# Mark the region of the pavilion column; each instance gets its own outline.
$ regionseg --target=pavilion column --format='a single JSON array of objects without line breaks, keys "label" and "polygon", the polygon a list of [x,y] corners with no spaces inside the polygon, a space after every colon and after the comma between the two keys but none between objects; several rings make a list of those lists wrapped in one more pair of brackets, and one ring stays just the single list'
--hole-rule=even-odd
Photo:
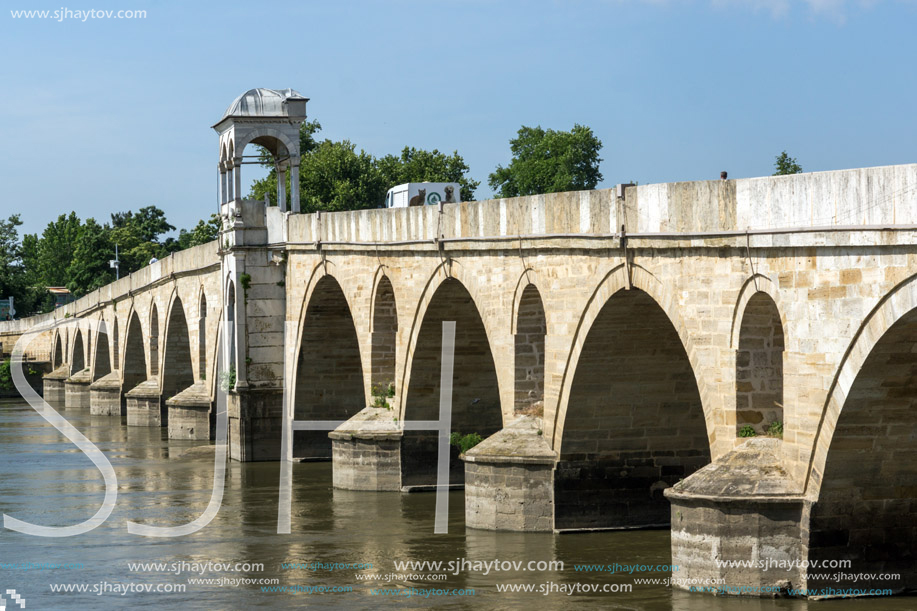
[{"label": "pavilion column", "polygon": [[234,197],[241,200],[241,191],[242,187],[241,182],[241,172],[242,156],[238,156],[233,159],[233,161]]},{"label": "pavilion column", "polygon": [[228,200],[227,197],[227,175],[225,166],[222,162],[219,167],[220,175],[221,204],[226,204]]},{"label": "pavilion column", "polygon": [[286,205],[286,187],[285,183],[286,174],[285,170],[282,166],[278,166],[277,177],[278,175],[278,184],[277,189],[278,205],[281,211],[285,212],[287,208]]},{"label": "pavilion column", "polygon": [[299,159],[298,157],[291,161],[290,174],[291,187],[290,191],[291,195],[291,208],[293,213],[300,213],[300,193],[299,170]]},{"label": "pavilion column", "polygon": [[231,164],[227,163],[226,174],[226,198],[227,203],[232,202],[234,198],[233,189],[233,168]]}]

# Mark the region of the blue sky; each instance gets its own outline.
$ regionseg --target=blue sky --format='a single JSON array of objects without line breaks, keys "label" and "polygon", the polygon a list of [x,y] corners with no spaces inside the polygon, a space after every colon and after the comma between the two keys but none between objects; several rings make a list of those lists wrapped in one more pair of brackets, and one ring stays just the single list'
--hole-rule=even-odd
[{"label": "blue sky", "polygon": [[[311,99],[308,115],[323,124],[322,137],[350,140],[375,155],[398,152],[405,145],[461,152],[480,184],[478,198],[488,197],[487,175],[510,158],[508,142],[522,124],[569,130],[575,122],[590,126],[602,141],[604,187],[631,180],[646,183],[717,178],[724,168],[732,178],[770,174],[775,156],[785,149],[808,171],[916,162],[917,128],[915,62],[917,58],[917,0],[570,0],[564,1],[432,0],[249,2],[165,2],[158,0],[44,2],[9,0],[0,16],[0,83],[2,216],[21,211],[25,232],[40,232],[48,221],[69,210],[107,222],[111,212],[154,204],[164,209],[173,225],[188,228],[215,210],[217,194],[217,136],[210,128],[237,94],[254,87],[295,88]],[[11,9],[146,9],[148,17],[139,20],[13,19]],[[247,184],[260,171],[247,165],[242,177]]]}]

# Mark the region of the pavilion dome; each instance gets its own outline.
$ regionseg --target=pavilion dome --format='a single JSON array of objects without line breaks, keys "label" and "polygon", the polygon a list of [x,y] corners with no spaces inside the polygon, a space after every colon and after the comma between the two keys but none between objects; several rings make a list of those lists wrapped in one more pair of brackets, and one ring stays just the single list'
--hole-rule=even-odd
[{"label": "pavilion dome", "polygon": [[283,103],[287,98],[304,98],[299,92],[291,89],[276,90],[263,88],[255,88],[247,91],[236,98],[226,110],[221,120],[230,117],[283,117],[287,116]]}]

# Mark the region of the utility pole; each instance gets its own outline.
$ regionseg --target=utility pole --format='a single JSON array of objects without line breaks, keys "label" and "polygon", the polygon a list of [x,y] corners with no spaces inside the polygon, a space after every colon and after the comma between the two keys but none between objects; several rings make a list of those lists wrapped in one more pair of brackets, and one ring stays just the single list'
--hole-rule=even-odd
[{"label": "utility pole", "polygon": [[110,267],[116,270],[116,281],[120,279],[119,266],[118,250],[118,246],[116,243],[115,248],[115,259],[109,261]]}]

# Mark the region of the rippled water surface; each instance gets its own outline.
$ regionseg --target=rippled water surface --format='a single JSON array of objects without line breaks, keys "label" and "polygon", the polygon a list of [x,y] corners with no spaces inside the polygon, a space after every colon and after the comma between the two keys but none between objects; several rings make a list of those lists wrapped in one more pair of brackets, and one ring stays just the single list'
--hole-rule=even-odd
[{"label": "rippled water surface", "polygon": [[[331,489],[331,463],[294,464],[292,535],[277,535],[278,463],[230,463],[221,510],[210,525],[193,535],[173,539],[140,537],[127,533],[126,521],[164,526],[184,524],[198,517],[210,499],[213,471],[212,455],[198,443],[168,441],[160,429],[126,427],[116,418],[90,416],[85,408],[60,412],[103,451],[114,466],[118,480],[117,506],[109,519],[93,532],[70,538],[40,538],[0,529],[0,593],[13,588],[27,601],[27,609],[119,609],[129,607],[192,609],[237,609],[299,607],[362,609],[388,608],[503,609],[534,607],[541,610],[585,608],[706,611],[737,610],[847,611],[916,609],[917,597],[817,602],[722,598],[683,592],[660,585],[634,584],[635,578],[666,578],[666,573],[613,574],[576,572],[574,564],[667,564],[670,559],[668,531],[626,531],[568,535],[499,533],[464,529],[463,492],[451,492],[449,535],[433,535],[434,494],[350,492]],[[96,513],[105,493],[101,474],[79,450],[21,401],[0,400],[0,512],[38,525],[63,526],[81,522]],[[358,579],[396,574],[395,561],[563,561],[564,570],[491,572],[464,570],[441,581],[401,576],[389,582]],[[497,591],[496,584],[535,584],[535,588],[569,588],[577,584],[632,584],[632,592],[600,594],[516,594]],[[131,571],[130,563],[207,563],[261,563],[264,570],[224,572]],[[281,586],[353,588],[340,593],[264,592],[260,584],[228,585],[189,583],[199,579],[276,579]],[[283,563],[364,563],[373,569],[282,568]],[[118,594],[121,584],[170,588],[184,585],[186,592]],[[429,588],[474,590],[474,596],[423,596],[415,593]],[[14,569],[9,564],[82,564],[78,568]],[[52,593],[50,584],[86,585],[88,593]],[[379,586],[389,589],[388,595],[372,595]],[[91,589],[109,589],[99,596]]]}]

